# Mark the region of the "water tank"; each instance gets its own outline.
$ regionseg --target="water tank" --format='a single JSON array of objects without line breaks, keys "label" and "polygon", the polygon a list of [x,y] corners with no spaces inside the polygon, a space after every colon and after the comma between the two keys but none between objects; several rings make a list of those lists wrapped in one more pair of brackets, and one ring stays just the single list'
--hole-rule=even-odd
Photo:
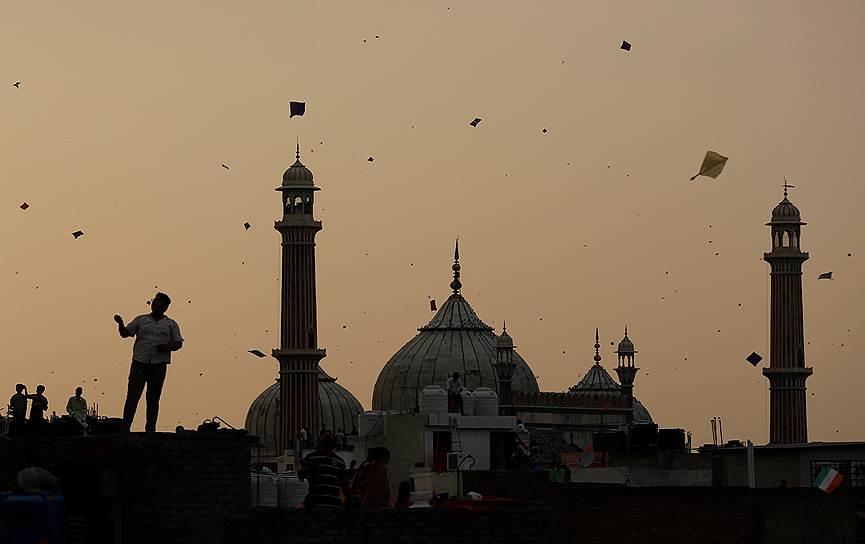
[{"label": "water tank", "polygon": [[374,411],[366,411],[359,415],[358,429],[358,433],[360,437],[370,436],[374,436],[383,434],[384,426],[384,412],[372,410]]},{"label": "water tank", "polygon": [[448,394],[443,388],[437,385],[431,385],[426,387],[421,391],[419,397],[420,410],[422,413],[433,412],[443,412],[447,413],[448,409]]},{"label": "water tank", "polygon": [[497,394],[489,388],[485,387],[478,387],[473,394],[473,414],[479,416],[498,416],[498,401]]},{"label": "water tank", "polygon": [[308,491],[308,484],[306,480],[299,480],[294,472],[281,473],[279,477],[277,493],[277,505],[281,508],[292,508],[303,503]]},{"label": "water tank", "polygon": [[461,392],[461,396],[463,408],[463,415],[469,416],[474,415],[473,400],[473,395],[469,390],[464,390]]}]

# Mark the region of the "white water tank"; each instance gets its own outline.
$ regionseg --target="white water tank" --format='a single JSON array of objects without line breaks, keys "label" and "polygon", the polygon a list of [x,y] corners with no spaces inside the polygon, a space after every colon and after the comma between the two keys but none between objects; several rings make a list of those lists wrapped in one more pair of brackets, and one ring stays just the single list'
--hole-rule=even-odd
[{"label": "white water tank", "polygon": [[463,405],[462,410],[463,415],[469,416],[474,415],[473,400],[473,393],[467,390],[463,390],[461,393],[462,405]]},{"label": "white water tank", "polygon": [[384,426],[384,412],[371,410],[372,411],[366,411],[359,415],[358,429],[358,433],[360,437],[371,436],[375,436],[383,434]]},{"label": "white water tank", "polygon": [[299,480],[295,472],[287,472],[279,475],[277,494],[277,506],[281,508],[291,508],[299,505],[303,503],[308,492],[308,482],[305,480]]},{"label": "white water tank", "polygon": [[448,394],[441,386],[435,385],[431,385],[425,387],[420,393],[419,398],[420,410],[422,413],[435,412],[442,412],[447,413],[448,409]]},{"label": "white water tank", "polygon": [[489,388],[485,387],[478,387],[473,394],[474,415],[479,416],[498,416],[498,401],[497,394]]}]

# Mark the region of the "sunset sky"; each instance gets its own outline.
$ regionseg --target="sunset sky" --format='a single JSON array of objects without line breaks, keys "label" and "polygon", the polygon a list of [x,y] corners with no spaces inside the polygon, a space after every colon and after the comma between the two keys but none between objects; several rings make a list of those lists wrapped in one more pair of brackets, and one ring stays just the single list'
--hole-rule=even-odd
[{"label": "sunset sky", "polygon": [[[148,313],[146,303],[157,289],[168,293],[186,343],[169,369],[161,406],[159,430],[191,427],[216,414],[241,427],[250,402],[276,378],[276,360],[246,353],[277,347],[280,197],[276,191],[299,138],[303,162],[315,173],[317,214],[325,226],[317,239],[319,342],[329,353],[322,365],[369,408],[376,376],[386,361],[432,317],[427,298],[447,298],[454,238],[460,236],[463,293],[483,320],[499,329],[503,320],[544,391],[561,391],[577,382],[592,363],[595,326],[601,329],[604,363],[612,373],[614,347],[626,324],[638,350],[635,392],[661,426],[691,429],[696,444],[711,440],[709,417],[722,416],[725,437],[767,442],[767,382],[759,370],[768,363],[768,264],[760,260],[771,244],[766,224],[786,175],[806,226],[803,231],[806,358],[815,373],[807,382],[810,440],[862,440],[865,337],[865,220],[861,160],[865,138],[865,82],[860,41],[865,3],[854,0],[822,2],[491,2],[227,2],[0,2],[0,279],[3,389],[11,396],[16,382],[46,385],[51,409],[60,412],[78,384],[105,415],[120,416],[133,343],[119,338],[111,316]],[[720,178],[689,180],[710,148],[731,158]],[[290,100],[306,101],[306,116],[288,118]],[[744,358],[754,350],[766,359],[755,369]],[[143,398],[135,428],[143,428]],[[835,279],[816,281],[827,270]]]}]

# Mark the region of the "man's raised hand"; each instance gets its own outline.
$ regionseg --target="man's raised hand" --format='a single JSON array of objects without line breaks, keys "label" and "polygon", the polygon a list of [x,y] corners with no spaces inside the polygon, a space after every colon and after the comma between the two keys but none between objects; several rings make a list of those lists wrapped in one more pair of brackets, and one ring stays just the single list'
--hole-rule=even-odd
[{"label": "man's raised hand", "polygon": [[116,323],[120,325],[123,325],[123,318],[119,315],[115,314],[113,318]]}]

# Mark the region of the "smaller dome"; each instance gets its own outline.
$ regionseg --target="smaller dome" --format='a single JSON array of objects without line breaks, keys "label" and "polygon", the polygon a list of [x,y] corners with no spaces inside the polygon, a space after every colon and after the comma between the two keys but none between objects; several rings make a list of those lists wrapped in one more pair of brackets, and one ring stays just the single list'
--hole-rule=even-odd
[{"label": "smaller dome", "polygon": [[514,348],[513,338],[504,330],[497,338],[496,343],[496,348],[510,349]]},{"label": "smaller dome", "polygon": [[624,337],[619,343],[617,349],[617,354],[629,354],[636,353],[634,345],[632,341],[628,337],[627,329],[626,327]]},{"label": "smaller dome", "polygon": [[801,220],[799,209],[793,204],[785,197],[773,210],[771,220],[772,223],[799,223]]},{"label": "smaller dome", "polygon": [[306,166],[302,164],[298,158],[295,163],[290,166],[283,174],[283,185],[313,185],[313,174]]},{"label": "smaller dome", "polygon": [[580,391],[618,391],[620,387],[600,364],[594,364],[580,381],[569,389],[571,392]]}]

